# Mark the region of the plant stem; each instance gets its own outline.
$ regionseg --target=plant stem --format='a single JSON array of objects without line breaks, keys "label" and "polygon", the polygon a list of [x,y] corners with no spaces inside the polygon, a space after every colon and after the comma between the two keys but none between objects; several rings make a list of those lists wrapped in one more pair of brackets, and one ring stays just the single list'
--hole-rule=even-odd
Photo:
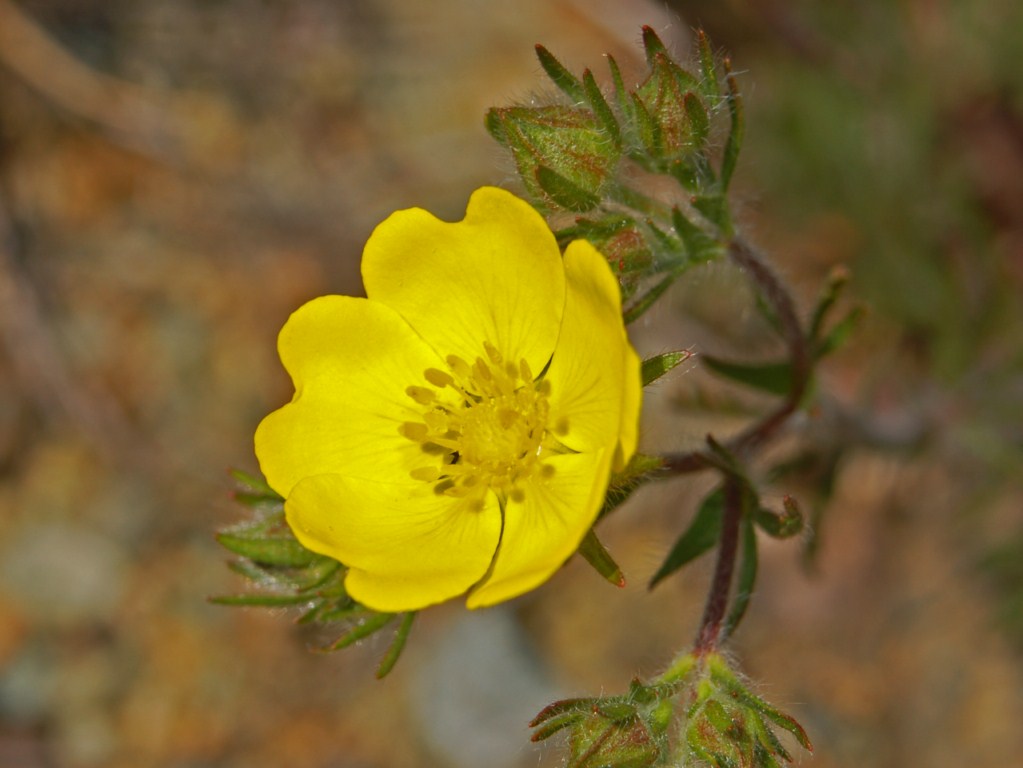
[{"label": "plant stem", "polygon": [[724,483],[724,505],[719,549],[711,586],[693,652],[699,656],[714,651],[717,647],[730,597],[731,587],[738,549],[740,525],[742,515],[743,492],[740,480],[733,476],[728,476]]}]

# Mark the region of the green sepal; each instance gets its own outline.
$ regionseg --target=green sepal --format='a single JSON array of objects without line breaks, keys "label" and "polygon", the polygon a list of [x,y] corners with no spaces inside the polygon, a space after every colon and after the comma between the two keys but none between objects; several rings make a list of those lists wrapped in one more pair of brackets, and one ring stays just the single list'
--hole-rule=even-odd
[{"label": "green sepal", "polygon": [[675,543],[662,565],[651,579],[647,587],[652,588],[665,578],[713,548],[720,538],[721,524],[724,508],[724,488],[718,487],[705,498],[690,525]]},{"label": "green sepal", "polygon": [[549,197],[557,205],[568,210],[576,212],[585,212],[591,210],[600,204],[600,197],[576,184],[547,166],[540,165],[535,168],[535,178],[538,185]]},{"label": "green sepal", "polygon": [[623,311],[623,320],[625,324],[630,324],[643,315],[674,282],[678,276],[678,271],[672,271],[644,293]]},{"label": "green sepal", "polygon": [[537,57],[541,66],[554,84],[576,103],[582,103],[585,99],[585,90],[582,83],[547,49],[543,45],[537,44],[535,49]]},{"label": "green sepal", "polygon": [[730,128],[722,156],[721,167],[719,175],[722,195],[728,188],[737,163],[745,130],[745,121],[743,104],[737,82],[731,71],[730,61],[725,59],[726,80],[729,92],[727,101],[730,117]]},{"label": "green sepal", "polygon": [[721,657],[715,653],[708,657],[708,666],[712,681],[722,689],[731,699],[762,716],[794,736],[801,747],[812,753],[813,748],[809,738],[802,726],[792,717],[782,712],[751,692],[743,685]]},{"label": "green sepal", "polygon": [[654,66],[656,55],[660,54],[670,58],[670,55],[666,47],[654,30],[647,24],[642,27],[642,41],[648,66]]},{"label": "green sepal", "polygon": [[404,649],[416,614],[415,610],[404,614],[386,653],[379,663],[376,673],[376,678],[381,679],[391,672]]},{"label": "green sepal", "polygon": [[660,354],[647,359],[642,362],[641,372],[642,386],[647,386],[656,381],[682,363],[691,358],[692,354],[689,350],[679,350]]},{"label": "green sepal", "polygon": [[703,29],[698,29],[697,34],[701,78],[700,82],[702,95],[713,105],[721,98],[720,87],[718,80],[715,60],[708,36]]},{"label": "green sepal", "polygon": [[611,555],[599,540],[592,527],[584,537],[578,549],[579,554],[607,581],[617,587],[624,587],[626,582],[623,572]]},{"label": "green sepal", "polygon": [[310,566],[321,557],[302,546],[289,531],[279,534],[282,522],[275,519],[240,526],[217,533],[216,537],[219,543],[231,552],[260,564],[289,568],[300,568]]},{"label": "green sepal", "polygon": [[598,516],[598,520],[604,517],[626,501],[633,492],[641,485],[658,477],[664,464],[664,460],[659,457],[636,453],[622,470],[611,475],[603,506]]},{"label": "green sepal", "polygon": [[229,473],[245,490],[248,494],[262,498],[283,501],[283,497],[273,490],[264,479],[249,474],[239,469],[231,469]]},{"label": "green sepal", "polygon": [[320,650],[330,652],[346,648],[384,628],[397,618],[397,614],[381,612],[369,612],[365,618],[356,623],[330,644]]},{"label": "green sepal", "polygon": [[584,69],[582,84],[587,102],[591,107],[594,114],[614,143],[616,147],[620,147],[622,138],[619,123],[597,84],[593,75],[589,69]]},{"label": "green sepal", "polygon": [[688,219],[676,206],[672,211],[672,223],[685,248],[687,261],[691,264],[708,262],[721,257],[725,251],[723,243],[717,238],[709,234],[696,224]]},{"label": "green sepal", "polygon": [[709,137],[710,127],[709,115],[700,98],[694,92],[688,92],[684,98],[683,106],[689,120],[690,134],[694,150],[699,151],[703,150]]},{"label": "green sepal", "polygon": [[726,236],[732,232],[732,227],[729,204],[727,198],[719,194],[707,194],[705,195],[694,195],[690,200],[691,205],[722,233]]},{"label": "green sepal", "polygon": [[792,379],[791,364],[787,362],[755,363],[751,364],[726,361],[710,355],[700,355],[700,361],[715,373],[732,380],[771,394],[783,396],[791,390]]}]

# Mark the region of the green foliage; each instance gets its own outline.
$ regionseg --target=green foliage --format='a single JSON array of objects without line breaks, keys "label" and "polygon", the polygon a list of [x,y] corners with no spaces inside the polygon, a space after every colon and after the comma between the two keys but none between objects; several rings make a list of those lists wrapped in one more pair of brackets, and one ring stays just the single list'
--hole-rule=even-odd
[{"label": "green foliage", "polygon": [[295,538],[285,520],[283,499],[260,479],[235,470],[232,475],[241,484],[235,500],[254,511],[253,519],[235,525],[217,534],[218,542],[238,558],[230,564],[231,569],[251,582],[259,591],[210,598],[211,602],[223,605],[269,607],[295,607],[301,610],[297,622],[325,624],[344,623],[346,627],[342,634],[321,650],[332,651],[347,647],[397,622],[397,630],[377,670],[377,677],[383,677],[392,669],[402,651],[411,628],[414,612],[402,614],[379,613],[359,604],[348,595],[344,587],[345,567],[337,561],[306,549]]},{"label": "green foliage", "polygon": [[[631,302],[624,313],[628,322],[635,320],[688,268],[722,257],[732,232],[731,216],[725,193],[737,159],[743,131],[741,102],[735,79],[726,71],[727,92],[722,93],[716,64],[706,37],[701,35],[700,59],[692,70],[677,62],[651,27],[642,28],[648,72],[636,88],[627,88],[616,61],[608,56],[612,93],[604,95],[590,69],[577,78],[543,46],[536,46],[539,63],[570,104],[490,109],[485,122],[492,136],[512,153],[524,186],[538,208],[550,213],[586,214],[558,234],[562,243],[571,237],[587,237],[617,269],[624,297]],[[673,178],[689,202],[684,209],[646,196],[637,186],[637,171]],[[720,152],[714,138],[720,115],[728,135]]]},{"label": "green foliage", "polygon": [[801,725],[751,692],[717,653],[703,655],[687,654],[679,658],[666,673],[648,684],[635,679],[626,695],[612,697],[567,699],[553,703],[541,711],[529,725],[534,728],[533,741],[542,741],[560,732],[567,732],[570,752],[567,768],[642,768],[691,764],[698,759],[718,768],[780,768],[780,761],[791,762],[792,758],[775,733],[775,729],[790,733],[805,750],[813,749]]}]

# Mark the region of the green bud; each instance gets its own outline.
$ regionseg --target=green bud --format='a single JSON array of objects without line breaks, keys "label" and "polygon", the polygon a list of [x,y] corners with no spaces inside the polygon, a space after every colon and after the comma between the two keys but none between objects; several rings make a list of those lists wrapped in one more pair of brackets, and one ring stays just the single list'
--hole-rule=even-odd
[{"label": "green bud", "polygon": [[666,170],[672,165],[705,148],[710,126],[709,113],[698,93],[700,86],[699,80],[681,68],[664,51],[657,51],[650,59],[650,73],[635,93],[636,106],[641,113],[635,127],[642,143],[651,157],[660,163],[660,170]]},{"label": "green bud", "polygon": [[627,299],[634,294],[640,282],[650,269],[653,261],[653,253],[644,234],[634,220],[628,216],[612,215],[599,220],[579,219],[574,230],[574,234],[587,240],[605,256],[619,280],[621,286],[623,298]]},{"label": "green bud", "polygon": [[569,768],[602,768],[609,765],[618,768],[644,768],[655,764],[660,755],[660,751],[647,726],[633,708],[622,702],[617,702],[612,706],[601,704],[595,705],[592,712],[573,729],[570,740],[570,751]]},{"label": "green bud", "polygon": [[486,128],[496,140],[511,151],[528,193],[546,208],[553,210],[563,209],[579,212],[591,210],[599,205],[605,185],[611,177],[619,160],[620,153],[617,143],[607,130],[605,123],[591,110],[575,107],[554,105],[534,108],[524,107],[492,108],[486,116]]}]

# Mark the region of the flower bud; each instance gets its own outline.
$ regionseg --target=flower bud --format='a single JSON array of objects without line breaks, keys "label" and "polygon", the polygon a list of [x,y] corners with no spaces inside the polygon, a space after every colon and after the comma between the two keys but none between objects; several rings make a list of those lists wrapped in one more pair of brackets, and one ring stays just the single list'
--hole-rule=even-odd
[{"label": "flower bud", "polygon": [[672,163],[702,151],[705,147],[710,125],[707,109],[698,95],[699,81],[672,61],[666,53],[658,52],[651,58],[649,75],[633,95],[637,111],[637,132],[650,157],[664,164],[662,170]]},{"label": "flower bud", "polygon": [[590,714],[572,730],[570,742],[571,757],[569,761],[570,768],[602,768],[609,765],[618,768],[645,768],[654,764],[660,755],[660,751],[647,726],[633,707],[623,702],[614,702],[607,706],[597,703]]},{"label": "flower bud", "polygon": [[550,210],[565,209],[578,212],[592,210],[600,203],[604,186],[613,173],[619,159],[620,151],[602,123],[592,111],[582,108],[554,105],[534,108],[525,107],[493,108],[487,114],[486,127],[498,142],[510,149],[527,190],[534,199]]}]

